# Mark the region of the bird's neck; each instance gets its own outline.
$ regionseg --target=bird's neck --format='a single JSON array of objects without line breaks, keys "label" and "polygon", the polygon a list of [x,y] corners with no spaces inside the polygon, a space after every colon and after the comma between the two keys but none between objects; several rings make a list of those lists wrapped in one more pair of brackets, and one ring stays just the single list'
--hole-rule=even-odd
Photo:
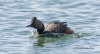
[{"label": "bird's neck", "polygon": [[37,29],[38,34],[44,34],[44,24],[42,29]]}]

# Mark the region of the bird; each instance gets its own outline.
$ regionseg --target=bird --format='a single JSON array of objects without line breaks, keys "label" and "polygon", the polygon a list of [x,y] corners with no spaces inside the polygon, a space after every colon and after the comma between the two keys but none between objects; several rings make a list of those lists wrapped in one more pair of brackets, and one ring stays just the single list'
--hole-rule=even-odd
[{"label": "bird", "polygon": [[45,25],[39,20],[38,21],[37,17],[33,16],[35,17],[32,17],[31,22],[31,24],[26,26],[27,27],[32,27],[36,29],[37,29],[37,33],[38,35],[43,34],[49,34],[47,33],[52,34],[49,36],[60,36],[58,35],[54,35],[54,33],[57,33],[62,34],[60,33],[69,34],[73,34],[74,32],[70,27],[66,27],[69,25],[65,24],[68,22],[61,22],[58,20],[53,21],[49,22]]}]

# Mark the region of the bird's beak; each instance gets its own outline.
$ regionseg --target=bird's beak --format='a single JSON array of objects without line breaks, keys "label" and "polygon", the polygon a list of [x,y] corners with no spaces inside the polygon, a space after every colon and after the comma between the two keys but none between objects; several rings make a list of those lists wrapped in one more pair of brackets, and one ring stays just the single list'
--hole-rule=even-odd
[{"label": "bird's beak", "polygon": [[26,27],[31,27],[31,25],[27,25]]}]

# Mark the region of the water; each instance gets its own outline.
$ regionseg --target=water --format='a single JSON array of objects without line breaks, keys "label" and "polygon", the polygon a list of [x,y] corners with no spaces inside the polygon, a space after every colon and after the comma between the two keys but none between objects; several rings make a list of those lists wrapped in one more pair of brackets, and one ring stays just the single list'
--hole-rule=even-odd
[{"label": "water", "polygon": [[[19,1],[13,0],[2,0],[4,1],[0,1],[0,38],[0,54],[84,54],[99,54],[100,52],[100,31],[100,1],[92,0],[82,0],[84,1],[76,0],[41,0],[17,0]],[[42,38],[33,37],[29,34],[32,32],[29,32],[34,30],[32,28],[28,28],[25,26],[29,24],[31,19],[33,16],[37,16],[44,24],[51,21],[55,20],[66,21],[68,24],[68,26],[75,30],[75,29],[79,30],[77,31],[83,34],[82,35],[85,37],[75,38],[62,37],[60,38],[46,38],[48,37]]]}]

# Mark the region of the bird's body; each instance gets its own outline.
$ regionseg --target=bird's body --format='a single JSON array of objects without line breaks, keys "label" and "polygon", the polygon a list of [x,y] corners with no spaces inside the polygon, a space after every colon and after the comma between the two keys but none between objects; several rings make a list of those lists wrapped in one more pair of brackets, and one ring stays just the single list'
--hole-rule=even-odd
[{"label": "bird's body", "polygon": [[54,21],[50,22],[45,25],[45,31],[48,31],[54,33],[63,33],[67,26],[66,22],[62,22],[55,20],[57,21]]},{"label": "bird's body", "polygon": [[33,17],[30,25],[27,26],[35,28],[37,29],[37,33],[40,34],[53,33],[61,33],[70,34],[74,33],[74,31],[68,27],[67,26],[66,22],[61,22],[57,20],[55,21],[50,22],[45,25],[39,20],[35,17]]}]

